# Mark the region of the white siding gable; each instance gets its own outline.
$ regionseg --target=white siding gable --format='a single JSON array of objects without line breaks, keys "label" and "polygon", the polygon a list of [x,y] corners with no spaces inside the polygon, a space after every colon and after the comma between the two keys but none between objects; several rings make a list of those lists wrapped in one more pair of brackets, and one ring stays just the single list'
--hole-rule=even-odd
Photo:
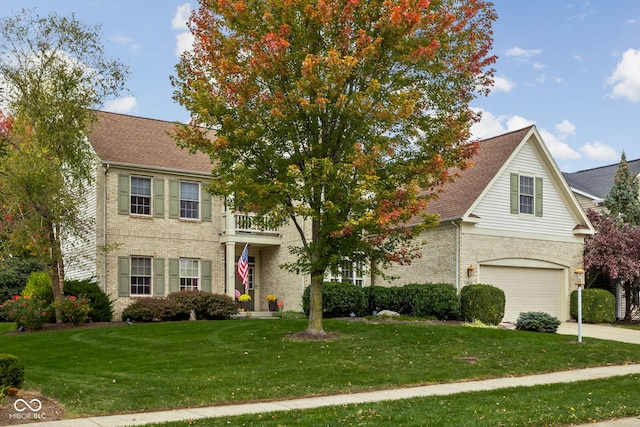
[{"label": "white siding gable", "polygon": [[[557,182],[542,160],[542,153],[529,141],[517,151],[512,159],[501,172],[493,184],[470,212],[481,219],[475,226],[477,230],[495,230],[505,232],[522,233],[534,235],[552,235],[573,238],[573,230],[577,222],[568,209]],[[510,177],[513,173],[542,178],[543,186],[543,217],[510,213]]]}]

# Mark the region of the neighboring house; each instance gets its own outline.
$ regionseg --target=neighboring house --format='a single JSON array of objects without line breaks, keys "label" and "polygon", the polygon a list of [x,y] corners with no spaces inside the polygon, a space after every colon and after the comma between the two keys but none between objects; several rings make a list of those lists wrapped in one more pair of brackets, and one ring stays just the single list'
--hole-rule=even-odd
[{"label": "neighboring house", "polygon": [[[174,123],[110,113],[98,112],[99,120],[88,138],[97,156],[95,185],[86,201],[88,213],[96,218],[94,231],[83,247],[90,262],[70,262],[66,269],[70,278],[95,277],[99,285],[116,300],[116,314],[137,298],[163,295],[183,289],[200,289],[233,296],[236,289],[245,291],[236,274],[236,262],[245,245],[249,243],[249,294],[253,297],[251,310],[267,310],[266,294],[274,294],[284,303],[284,310],[301,310],[301,294],[310,281],[308,276],[289,273],[278,266],[293,259],[288,248],[301,242],[294,226],[285,226],[278,230],[259,230],[253,227],[250,215],[230,211],[220,198],[210,196],[205,190],[212,168],[209,157],[180,149],[168,135]],[[406,266],[394,266],[387,273],[400,277],[390,284],[379,277],[366,277],[356,268],[345,267],[337,278],[361,285],[399,286],[406,283],[447,282],[459,288],[470,283],[489,283],[504,289],[507,298],[505,320],[514,322],[521,311],[544,311],[564,320],[568,319],[569,292],[574,286],[574,272],[582,263],[583,238],[594,231],[534,126],[524,129],[482,141],[472,168],[461,172],[458,180],[443,187],[443,193],[427,209],[441,216],[441,226],[424,233],[423,257]]]},{"label": "neighboring house", "polygon": [[[580,203],[584,210],[593,209],[601,212],[604,208],[604,201],[613,186],[619,163],[610,165],[569,173],[564,173],[564,177]],[[629,166],[631,174],[640,175],[640,159],[627,162]]]},{"label": "neighboring house", "polygon": [[[620,163],[613,164],[591,169],[570,173],[564,173],[565,178],[570,187],[585,210],[592,209],[599,211],[605,210],[604,201],[609,193],[614,184],[616,174],[618,170]],[[623,289],[619,282],[611,285],[611,290],[616,294],[616,312],[618,318],[624,318],[626,305]],[[640,176],[640,159],[627,161],[631,175]]]},{"label": "neighboring house", "polygon": [[[427,242],[422,257],[410,266],[395,267],[388,273],[402,278],[392,283],[398,285],[411,282],[452,282],[459,289],[470,282],[491,284],[504,290],[506,298],[504,321],[516,321],[522,311],[539,311],[549,313],[563,321],[569,319],[569,293],[575,286],[575,270],[582,266],[584,236],[594,233],[593,228],[572,193],[535,127],[526,128],[482,141],[472,167],[460,173],[460,177],[443,187],[443,192],[436,201],[428,204],[428,212],[440,214],[440,226],[423,234]],[[382,284],[377,277],[373,284]]]}]

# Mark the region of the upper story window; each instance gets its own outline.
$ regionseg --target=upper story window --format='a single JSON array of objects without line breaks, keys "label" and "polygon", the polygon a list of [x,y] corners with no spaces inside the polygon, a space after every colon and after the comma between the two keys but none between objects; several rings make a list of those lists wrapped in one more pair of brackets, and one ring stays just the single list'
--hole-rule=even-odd
[{"label": "upper story window", "polygon": [[151,215],[151,178],[135,177],[132,176],[130,180],[130,214]]},{"label": "upper story window", "polygon": [[152,276],[151,257],[130,257],[130,295],[151,295],[151,280]]},{"label": "upper story window", "polygon": [[520,190],[519,203],[519,212],[523,214],[534,214],[534,186],[534,178],[530,176],[525,176],[521,175],[519,185]]},{"label": "upper story window", "polygon": [[189,182],[180,182],[180,218],[193,219],[199,219],[199,208],[200,192],[199,183]]},{"label": "upper story window", "polygon": [[511,214],[534,215],[541,218],[543,214],[543,179],[532,175],[511,173],[511,208]]},{"label": "upper story window", "polygon": [[200,275],[199,264],[199,260],[195,259],[180,259],[179,267],[180,285],[180,290],[199,290],[199,279]]}]

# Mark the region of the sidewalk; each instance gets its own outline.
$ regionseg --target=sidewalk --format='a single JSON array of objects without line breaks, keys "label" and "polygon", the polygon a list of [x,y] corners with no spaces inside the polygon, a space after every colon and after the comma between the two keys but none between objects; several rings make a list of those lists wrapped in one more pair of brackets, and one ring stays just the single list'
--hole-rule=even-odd
[{"label": "sidewalk", "polygon": [[[486,380],[444,384],[368,392],[268,402],[196,408],[84,418],[26,424],[21,426],[58,427],[111,427],[130,426],[164,422],[280,411],[372,402],[430,396],[442,396],[465,392],[471,392],[521,386],[534,386],[555,383],[564,383],[640,373],[640,364],[632,365],[610,366],[582,369],[512,378],[501,378]],[[583,325],[582,331],[583,337],[608,339],[640,344],[640,331],[594,325]],[[587,425],[601,427],[610,426],[623,427],[640,426],[640,418],[636,417]],[[564,335],[573,335],[577,333],[577,324],[562,324],[557,333]]]}]

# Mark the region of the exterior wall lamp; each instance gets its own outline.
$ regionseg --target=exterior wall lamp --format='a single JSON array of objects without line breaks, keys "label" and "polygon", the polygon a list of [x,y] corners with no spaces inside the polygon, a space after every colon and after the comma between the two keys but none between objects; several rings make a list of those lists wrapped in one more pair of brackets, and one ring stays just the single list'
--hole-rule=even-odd
[{"label": "exterior wall lamp", "polygon": [[475,268],[473,264],[471,264],[467,269],[467,273],[468,277],[473,277],[473,276],[475,272]]}]

